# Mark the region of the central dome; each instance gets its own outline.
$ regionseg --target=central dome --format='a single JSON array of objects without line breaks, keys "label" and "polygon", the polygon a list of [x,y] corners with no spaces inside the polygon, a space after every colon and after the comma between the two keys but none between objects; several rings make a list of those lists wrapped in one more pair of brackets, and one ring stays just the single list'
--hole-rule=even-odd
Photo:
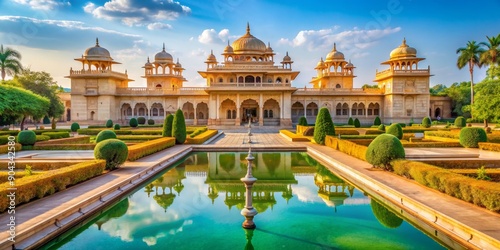
[{"label": "central dome", "polygon": [[106,49],[102,47],[99,46],[99,42],[97,38],[96,39],[96,45],[93,47],[89,48],[84,52],[83,56],[87,58],[88,59],[95,59],[108,60],[112,60],[110,54],[110,52]]},{"label": "central dome", "polygon": [[345,60],[344,55],[342,52],[336,50],[336,43],[334,43],[334,46],[331,52],[327,54],[326,59],[327,62],[340,60],[341,61]]},{"label": "central dome", "polygon": [[401,58],[410,57],[416,57],[417,51],[415,48],[411,47],[409,47],[406,43],[406,39],[404,39],[401,45],[397,48],[391,51],[390,56],[391,59]]},{"label": "central dome", "polygon": [[165,62],[172,62],[173,60],[173,59],[172,55],[166,52],[165,49],[165,44],[163,44],[163,48],[161,52],[158,52],[155,56],[155,61],[158,62],[162,63]]},{"label": "central dome", "polygon": [[266,46],[264,42],[250,34],[250,28],[248,24],[247,25],[247,33],[233,42],[232,46],[235,52],[244,51],[266,52],[267,47]]}]

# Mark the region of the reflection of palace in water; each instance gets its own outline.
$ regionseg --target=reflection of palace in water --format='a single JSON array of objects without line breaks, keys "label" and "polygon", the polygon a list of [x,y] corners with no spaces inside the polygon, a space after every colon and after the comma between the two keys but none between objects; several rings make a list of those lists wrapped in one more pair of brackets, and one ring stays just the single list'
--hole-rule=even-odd
[{"label": "reflection of palace in water", "polygon": [[[259,180],[254,184],[252,191],[253,206],[261,213],[277,204],[277,196],[281,196],[288,203],[293,196],[292,185],[299,184],[295,176],[314,176],[314,181],[318,189],[318,195],[328,206],[337,208],[338,206],[343,205],[345,200],[353,196],[354,187],[332,173],[322,166],[310,166],[311,160],[307,154],[299,153],[254,153],[253,176]],[[246,152],[229,153],[225,152],[211,152],[207,153],[199,153],[191,155],[180,165],[170,170],[144,188],[149,198],[153,192],[153,198],[166,211],[169,206],[173,204],[174,199],[179,195],[184,187],[181,181],[187,177],[206,177],[205,182],[208,186],[207,195],[214,205],[216,199],[224,199],[224,204],[230,209],[234,207],[242,209],[245,203],[245,188],[240,179],[246,174],[247,169]]]}]

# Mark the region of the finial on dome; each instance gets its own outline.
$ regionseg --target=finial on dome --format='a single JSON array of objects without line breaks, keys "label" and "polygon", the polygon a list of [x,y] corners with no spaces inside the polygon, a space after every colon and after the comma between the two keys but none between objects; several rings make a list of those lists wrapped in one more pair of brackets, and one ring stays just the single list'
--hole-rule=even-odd
[{"label": "finial on dome", "polygon": [[336,43],[334,43],[334,46],[333,50],[336,51]]},{"label": "finial on dome", "polygon": [[147,63],[150,63],[150,59],[148,55],[147,59]]},{"label": "finial on dome", "polygon": [[288,56],[288,50],[286,53],[286,56]]},{"label": "finial on dome", "polygon": [[249,22],[247,22],[247,29],[246,27],[247,34],[250,34],[250,29]]},{"label": "finial on dome", "polygon": [[268,42],[268,47],[270,47],[270,42]]},{"label": "finial on dome", "polygon": [[177,58],[177,63],[179,63],[179,58]]},{"label": "finial on dome", "polygon": [[323,58],[321,57],[320,61],[323,62]]},{"label": "finial on dome", "polygon": [[351,63],[351,59],[349,59],[349,63]]},{"label": "finial on dome", "polygon": [[96,47],[99,47],[99,41],[97,37],[96,38]]},{"label": "finial on dome", "polygon": [[211,55],[213,55],[213,49],[211,49]]},{"label": "finial on dome", "polygon": [[163,47],[162,51],[165,51],[165,43],[163,43]]},{"label": "finial on dome", "polygon": [[230,46],[230,42],[228,38],[227,45],[228,46]]}]

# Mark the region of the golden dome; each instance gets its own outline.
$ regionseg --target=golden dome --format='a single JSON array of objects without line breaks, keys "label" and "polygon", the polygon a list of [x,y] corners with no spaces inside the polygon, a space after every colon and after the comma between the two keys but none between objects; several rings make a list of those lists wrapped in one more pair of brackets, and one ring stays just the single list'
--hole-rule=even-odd
[{"label": "golden dome", "polygon": [[266,47],[265,43],[260,40],[252,35],[250,33],[250,28],[248,23],[247,25],[247,33],[233,42],[232,46],[235,52],[244,51],[266,52]]},{"label": "golden dome", "polygon": [[112,59],[108,50],[104,48],[99,46],[99,42],[97,37],[96,39],[96,45],[93,47],[86,49],[83,55],[86,59],[93,60],[112,60]]},{"label": "golden dome", "polygon": [[206,62],[217,62],[215,55],[213,54],[213,50],[211,50],[211,53],[207,58]]},{"label": "golden dome", "polygon": [[283,62],[291,62],[291,57],[288,55],[288,51],[287,51],[285,56],[283,58]]},{"label": "golden dome", "polygon": [[224,50],[224,53],[233,53],[233,47],[230,46],[229,41],[228,42],[228,43]]},{"label": "golden dome", "polygon": [[334,47],[331,52],[327,54],[326,59],[326,61],[333,61],[344,60],[344,54],[336,50],[336,43],[334,43]]},{"label": "golden dome", "polygon": [[175,65],[176,68],[182,68],[182,66],[179,61],[179,59],[177,59],[177,63]]},{"label": "golden dome", "polygon": [[349,62],[343,67],[346,68],[354,68],[354,66],[351,62],[350,59]]},{"label": "golden dome", "polygon": [[325,68],[325,65],[323,59],[321,58],[319,62],[317,64],[315,68],[316,69],[320,69]]},{"label": "golden dome", "polygon": [[166,52],[165,49],[165,44],[163,44],[163,48],[161,52],[158,52],[155,56],[155,62],[162,63],[168,62],[172,62],[173,60],[173,59],[172,55]]},{"label": "golden dome", "polygon": [[149,56],[147,59],[147,62],[146,62],[144,67],[147,68],[152,68],[153,66],[151,62],[150,61]]},{"label": "golden dome", "polygon": [[406,43],[406,39],[403,39],[403,41],[401,45],[397,48],[391,51],[390,55],[390,59],[404,58],[407,57],[416,57],[417,51],[415,48],[411,47],[409,47]]}]

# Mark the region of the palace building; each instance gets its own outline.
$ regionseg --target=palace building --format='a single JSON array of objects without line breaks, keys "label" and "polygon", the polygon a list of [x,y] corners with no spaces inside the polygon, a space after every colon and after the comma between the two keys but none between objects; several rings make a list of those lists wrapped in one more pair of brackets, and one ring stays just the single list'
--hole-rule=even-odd
[{"label": "palace building", "polygon": [[220,57],[219,61],[212,51],[206,60],[206,69],[197,72],[206,80],[206,87],[184,87],[183,66],[166,51],[164,44],[162,50],[155,55],[153,61],[148,57],[144,67],[145,87],[128,87],[129,79],[127,73],[113,71],[112,66],[120,63],[113,60],[108,50],[100,46],[97,39],[95,46],[87,49],[80,58],[75,58],[83,65],[80,70],[70,69],[71,89],[71,121],[103,122],[109,119],[121,123],[127,123],[132,117],[143,117],[160,122],[168,115],[181,108],[189,125],[236,126],[250,122],[256,125],[290,127],[302,116],[306,117],[309,123],[314,123],[319,109],[325,106],[329,111],[335,123],[347,123],[349,117],[358,118],[362,124],[371,124],[376,116],[380,117],[384,123],[419,121],[425,116],[446,118],[451,116],[450,102],[445,98],[431,97],[429,93],[430,67],[420,69],[418,63],[425,59],[417,56],[417,49],[410,47],[404,39],[402,44],[391,52],[388,60],[381,63],[389,68],[376,73],[374,80],[379,88],[354,88],[355,66],[334,46],[325,59],[321,58],[315,67],[317,74],[312,78],[310,87],[298,88],[292,86],[292,82],[300,72],[292,70],[293,61],[287,52],[280,62],[275,62],[275,54],[269,43],[267,44],[252,35],[248,24],[246,34],[226,46]]}]

